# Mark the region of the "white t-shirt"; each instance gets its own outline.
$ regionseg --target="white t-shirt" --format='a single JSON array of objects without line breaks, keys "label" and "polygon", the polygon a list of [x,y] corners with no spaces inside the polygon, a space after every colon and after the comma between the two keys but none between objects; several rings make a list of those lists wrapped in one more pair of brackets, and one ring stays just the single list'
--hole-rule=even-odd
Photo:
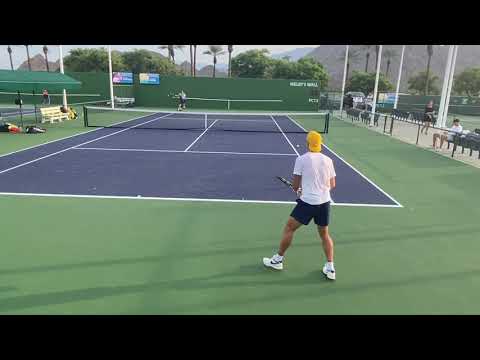
[{"label": "white t-shirt", "polygon": [[448,141],[452,141],[454,136],[454,134],[450,133],[452,132],[460,133],[460,135],[463,131],[463,127],[460,125],[456,126],[452,126],[452,128],[450,130],[451,132],[448,133],[447,137]]},{"label": "white t-shirt", "polygon": [[321,153],[308,152],[296,158],[294,170],[294,175],[298,175],[302,176],[301,183],[302,193],[300,199],[305,202],[311,205],[319,205],[329,201],[331,201],[330,192],[330,179],[336,176],[332,160]]}]

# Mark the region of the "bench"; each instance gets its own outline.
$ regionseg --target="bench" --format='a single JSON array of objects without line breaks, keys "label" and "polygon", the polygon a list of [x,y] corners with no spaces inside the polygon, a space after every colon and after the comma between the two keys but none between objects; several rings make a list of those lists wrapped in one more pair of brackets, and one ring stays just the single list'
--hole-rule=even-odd
[{"label": "bench", "polygon": [[410,115],[410,113],[409,112],[396,109],[393,109],[391,113],[391,115],[393,119],[398,120],[406,121],[409,119]]},{"label": "bench", "polygon": [[347,118],[350,118],[352,121],[352,123],[354,119],[355,120],[359,121],[360,119],[360,115],[361,111],[357,109],[351,108],[350,108],[346,110]]},{"label": "bench", "polygon": [[451,157],[454,157],[454,154],[458,146],[462,146],[462,155],[465,148],[470,149],[470,153],[469,156],[472,156],[473,151],[478,151],[478,157],[480,160],[480,134],[474,133],[462,134],[455,134],[452,142],[453,144],[453,148],[452,152]]},{"label": "bench", "polygon": [[44,123],[49,122],[53,124],[56,121],[60,122],[64,120],[69,120],[68,113],[63,113],[61,110],[60,106],[56,106],[54,107],[46,107],[40,108],[41,113],[42,117],[41,123]]},{"label": "bench", "polygon": [[135,102],[135,98],[118,97],[114,97],[114,101],[115,105],[122,106],[126,107],[133,106]]}]

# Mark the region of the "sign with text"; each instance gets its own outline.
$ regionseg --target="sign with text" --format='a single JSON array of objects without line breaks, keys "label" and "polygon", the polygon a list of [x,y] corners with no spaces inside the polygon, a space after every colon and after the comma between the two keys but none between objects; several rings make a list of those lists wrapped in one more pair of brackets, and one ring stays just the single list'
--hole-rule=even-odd
[{"label": "sign with text", "polygon": [[115,84],[133,84],[133,73],[127,72],[113,72],[112,82]]},{"label": "sign with text", "polygon": [[140,73],[139,76],[140,84],[148,84],[159,85],[160,83],[160,78],[159,74],[149,73]]}]

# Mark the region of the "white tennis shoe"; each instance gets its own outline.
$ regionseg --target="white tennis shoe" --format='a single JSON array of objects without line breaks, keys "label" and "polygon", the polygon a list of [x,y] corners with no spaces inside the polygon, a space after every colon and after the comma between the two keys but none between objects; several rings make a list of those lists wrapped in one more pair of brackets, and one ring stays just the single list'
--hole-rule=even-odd
[{"label": "white tennis shoe", "polygon": [[276,270],[283,270],[283,261],[278,261],[273,258],[268,258],[264,257],[263,259],[263,263],[266,267],[270,267]]},{"label": "white tennis shoe", "polygon": [[323,272],[326,276],[327,278],[331,280],[335,280],[336,278],[336,274],[334,269],[329,269],[327,268],[327,264],[325,264],[323,268]]}]

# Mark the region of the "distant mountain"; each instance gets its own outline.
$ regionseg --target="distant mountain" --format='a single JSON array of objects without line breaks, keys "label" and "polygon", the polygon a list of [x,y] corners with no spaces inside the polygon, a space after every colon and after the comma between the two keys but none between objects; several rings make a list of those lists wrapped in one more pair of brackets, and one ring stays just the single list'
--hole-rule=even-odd
[{"label": "distant mountain", "polygon": [[191,66],[190,62],[186,61],[185,61],[179,65],[177,65],[177,69],[178,67],[186,76],[190,76],[191,74]]},{"label": "distant mountain", "polygon": [[[198,70],[197,71],[197,76],[213,77],[213,65],[208,65]],[[220,69],[216,68],[216,77],[227,77],[227,73],[219,70]]]},{"label": "distant mountain", "polygon": [[[324,65],[329,74],[330,79],[329,84],[329,89],[340,89],[343,76],[345,45],[322,45],[306,55],[308,57],[312,57]],[[427,45],[407,45],[405,49],[400,91],[406,92],[408,88],[408,79],[419,72],[426,70],[427,58]],[[456,63],[455,74],[458,74],[467,68],[480,66],[480,46],[476,45],[461,45],[458,51]],[[441,90],[449,46],[444,46],[434,45],[433,54],[431,61],[431,72],[440,79],[436,82]],[[394,86],[397,80],[402,45],[384,45],[382,52],[383,54],[387,49],[396,51],[396,55],[391,61],[388,78]],[[366,50],[359,45],[354,45],[349,48],[357,53],[357,58],[351,62],[349,76],[353,70],[357,70],[364,71],[366,62]],[[373,48],[370,52],[370,56],[368,68],[368,72],[375,72],[375,52]],[[381,68],[381,72],[385,74],[387,61],[382,55]]]},{"label": "distant mountain", "polygon": [[[38,54],[30,58],[31,70],[34,71],[46,71],[46,65],[44,55],[40,54]],[[49,69],[52,73],[58,70],[60,65],[59,64],[59,60],[55,61],[57,62],[48,62],[49,64]],[[16,69],[19,70],[29,70],[28,64],[28,60],[26,60]]]},{"label": "distant mountain", "polygon": [[308,47],[304,48],[298,48],[288,51],[271,55],[272,58],[277,59],[281,59],[286,56],[290,58],[290,60],[295,61],[296,61],[303,57],[309,53],[312,52],[313,47]]},{"label": "distant mountain", "polygon": [[[228,66],[228,64],[218,63],[216,65],[216,69],[219,70],[226,72],[227,72]],[[213,66],[212,63],[202,63],[204,62],[198,63],[198,61],[196,65],[198,70],[199,69],[200,69],[210,65]]]}]

